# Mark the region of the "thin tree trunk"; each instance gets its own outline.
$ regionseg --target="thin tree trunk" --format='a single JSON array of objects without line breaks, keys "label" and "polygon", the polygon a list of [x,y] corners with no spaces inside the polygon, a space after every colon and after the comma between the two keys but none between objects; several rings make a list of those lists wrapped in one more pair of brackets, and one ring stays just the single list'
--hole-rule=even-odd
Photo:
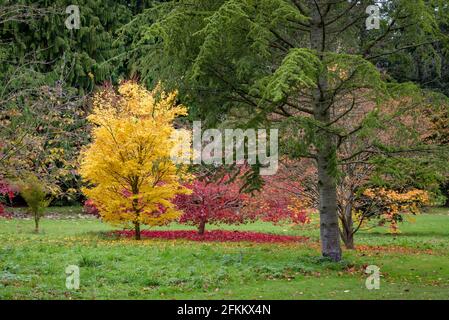
[{"label": "thin tree trunk", "polygon": [[[135,240],[141,240],[141,232],[139,219],[140,215],[140,212],[138,208],[138,200],[135,198],[132,203],[134,212],[135,214],[135,219],[134,223],[135,229]],[[133,183],[132,188],[133,195],[136,196],[139,194],[139,190],[138,188],[137,181],[136,179]]]},{"label": "thin tree trunk", "polygon": [[[336,155],[336,146],[335,137],[327,131],[323,130],[318,130],[317,135],[317,158],[319,201],[320,217],[320,234],[322,250],[322,255],[336,261],[341,261],[340,233],[338,223],[337,200],[337,188],[336,179],[333,174],[334,170]],[[313,91],[314,105],[314,116],[316,120],[324,124],[330,123],[330,102],[328,89],[329,85],[325,69],[318,75],[318,87]],[[311,43],[312,47],[317,53],[322,61],[324,60],[324,54],[326,50],[325,39],[326,31],[317,5],[311,5]]]},{"label": "thin tree trunk", "polygon": [[341,238],[346,248],[347,249],[351,250],[355,249],[354,243],[354,239],[353,224],[352,215],[350,216],[346,215],[346,211],[340,219],[341,225],[342,226],[341,231]]},{"label": "thin tree trunk", "polygon": [[37,213],[34,214],[35,228],[35,233],[39,233],[39,217]]},{"label": "thin tree trunk", "polygon": [[[351,250],[355,249],[354,240],[354,225],[352,215],[352,204],[348,203],[345,207],[340,220],[342,225],[341,236],[346,248],[350,250]],[[350,198],[347,202],[352,202],[352,194]]]},{"label": "thin tree trunk", "polygon": [[202,220],[199,225],[198,232],[200,235],[204,235],[205,231],[205,229],[206,221],[204,220]]},{"label": "thin tree trunk", "polygon": [[354,234],[352,233],[346,233],[346,231],[342,238],[345,245],[346,249],[351,250],[355,250],[354,238]]},{"label": "thin tree trunk", "polygon": [[135,227],[135,240],[141,240],[141,234],[140,223],[136,222],[134,223]]}]

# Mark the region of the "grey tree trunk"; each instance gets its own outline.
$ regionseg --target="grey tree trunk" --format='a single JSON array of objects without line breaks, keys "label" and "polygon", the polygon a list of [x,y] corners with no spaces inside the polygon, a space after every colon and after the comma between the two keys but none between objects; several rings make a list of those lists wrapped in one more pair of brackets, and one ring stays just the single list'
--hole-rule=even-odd
[{"label": "grey tree trunk", "polygon": [[329,153],[325,150],[320,150],[317,161],[318,163],[318,184],[320,200],[319,211],[320,209],[320,236],[323,256],[331,258],[334,261],[340,261],[342,254],[340,244],[340,234],[338,222],[336,184],[335,179],[330,172],[330,168],[331,162],[329,158]]},{"label": "grey tree trunk", "polygon": [[[322,255],[336,261],[341,261],[340,233],[338,223],[337,200],[337,191],[336,178],[332,173],[334,168],[336,156],[336,144],[335,137],[329,132],[325,130],[319,130],[317,136],[317,159],[320,221],[320,234],[322,250]],[[318,87],[313,91],[314,109],[314,116],[316,120],[325,124],[330,122],[330,95],[328,91],[329,87],[325,69],[318,75]],[[320,59],[323,60],[326,49],[326,30],[319,11],[318,5],[313,4],[310,8],[311,12],[311,47],[320,55]]]},{"label": "grey tree trunk", "polygon": [[342,228],[341,232],[341,236],[346,248],[351,250],[355,249],[354,240],[354,228],[352,216],[352,212],[350,210],[348,213],[348,208],[346,208],[344,214],[344,215],[341,220]]},{"label": "grey tree trunk", "polygon": [[345,245],[346,249],[350,250],[354,250],[355,248],[354,238],[354,234],[352,233],[353,232],[349,233],[345,231],[344,232],[343,236],[342,234],[343,241]]}]

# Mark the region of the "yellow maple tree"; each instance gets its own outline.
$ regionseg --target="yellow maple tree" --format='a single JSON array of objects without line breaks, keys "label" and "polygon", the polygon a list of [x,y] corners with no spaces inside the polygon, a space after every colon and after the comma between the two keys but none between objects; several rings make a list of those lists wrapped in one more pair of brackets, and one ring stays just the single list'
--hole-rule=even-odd
[{"label": "yellow maple tree", "polygon": [[151,92],[134,82],[128,81],[120,84],[117,91],[110,87],[100,91],[93,99],[93,113],[87,118],[95,126],[92,133],[93,142],[82,151],[81,158],[80,173],[89,186],[83,189],[84,194],[96,205],[103,220],[114,225],[134,226],[136,240],[140,239],[141,225],[163,225],[179,217],[180,213],[171,202],[176,195],[190,192],[181,185],[183,178],[187,178],[186,168],[175,164],[170,158],[170,153],[176,142],[171,138],[175,130],[173,124],[176,117],[188,114],[184,106],[176,104],[176,92],[167,94],[158,87]]}]

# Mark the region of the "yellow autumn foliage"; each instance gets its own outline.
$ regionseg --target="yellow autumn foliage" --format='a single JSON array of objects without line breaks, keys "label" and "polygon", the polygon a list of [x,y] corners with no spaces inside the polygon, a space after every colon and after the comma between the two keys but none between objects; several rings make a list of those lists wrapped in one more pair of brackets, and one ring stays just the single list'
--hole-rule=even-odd
[{"label": "yellow autumn foliage", "polygon": [[95,203],[103,220],[115,225],[129,226],[134,225],[136,232],[140,232],[140,224],[153,226],[164,224],[178,218],[181,213],[173,205],[172,200],[178,194],[186,193],[189,191],[181,185],[182,179],[187,177],[186,168],[175,165],[170,158],[170,153],[176,142],[171,138],[175,131],[173,123],[176,117],[188,114],[186,108],[176,104],[176,92],[167,94],[158,87],[151,92],[133,82],[123,82],[116,91],[112,88],[107,88],[96,94],[93,100],[93,111],[87,120],[96,125],[92,132],[93,142],[82,152],[80,173],[90,187],[83,189],[84,194]]},{"label": "yellow autumn foliage", "polygon": [[[430,197],[428,192],[424,190],[414,189],[403,193],[382,188],[376,189],[368,189],[364,191],[363,195],[369,199],[371,199],[381,211],[382,219],[390,224],[390,233],[399,233],[398,222],[402,216],[400,215],[410,213],[415,215],[420,214],[420,210],[422,206],[429,205],[431,202]],[[356,211],[356,219],[359,218]],[[413,219],[409,219],[411,222]]]}]

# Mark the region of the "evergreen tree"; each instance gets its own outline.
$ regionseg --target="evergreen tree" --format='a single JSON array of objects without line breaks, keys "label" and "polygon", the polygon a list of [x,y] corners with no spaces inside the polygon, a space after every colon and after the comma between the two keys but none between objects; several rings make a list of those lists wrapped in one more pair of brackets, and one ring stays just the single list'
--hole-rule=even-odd
[{"label": "evergreen tree", "polygon": [[[377,107],[386,101],[399,100],[398,112],[405,112],[414,106],[428,100],[432,106],[438,98],[428,98],[415,86],[410,84],[398,85],[379,71],[375,64],[381,58],[415,47],[425,47],[444,40],[437,25],[435,6],[445,3],[440,0],[349,1],[315,0],[182,0],[163,3],[147,11],[125,28],[138,28],[129,58],[137,75],[150,83],[160,80],[169,88],[179,88],[182,101],[191,107],[191,115],[204,118],[212,127],[224,115],[237,110],[244,126],[279,126],[282,130],[283,143],[282,150],[284,154],[294,158],[308,157],[315,160],[318,177],[322,255],[336,261],[341,259],[337,206],[336,186],[341,174],[340,167],[361,155],[375,154],[382,157],[403,153],[410,145],[411,137],[416,136],[411,127],[402,130],[399,121],[395,145],[390,145],[380,137],[369,136],[374,127],[381,128],[385,119]],[[379,30],[366,30],[367,7],[378,3],[382,17]],[[348,139],[360,139],[359,147],[343,157],[340,149]],[[137,21],[156,21],[151,25],[136,27]],[[368,102],[374,103],[375,108],[360,110]],[[414,146],[414,150],[430,150],[431,146],[421,147]],[[347,126],[348,120],[352,118],[351,126]]]},{"label": "evergreen tree", "polygon": [[[34,78],[36,73],[41,73],[46,75],[39,83],[52,84],[56,81],[63,81],[68,85],[77,88],[81,94],[92,91],[95,85],[101,83],[106,80],[113,81],[125,76],[121,67],[112,58],[126,51],[126,48],[117,46],[114,42],[116,36],[115,32],[123,25],[129,22],[133,17],[151,5],[152,0],[122,0],[118,1],[108,0],[80,0],[76,1],[66,0],[20,0],[12,2],[5,0],[1,0],[0,6],[5,12],[8,8],[12,12],[23,11],[23,16],[0,21],[0,32],[4,62],[0,67],[1,74],[6,74],[16,67],[27,63],[31,59],[35,62],[32,66],[33,74],[29,77]],[[77,5],[80,10],[80,29],[68,29],[65,25],[65,21],[69,16],[65,9],[70,5]],[[35,12],[33,16],[27,14]]]},{"label": "evergreen tree", "polygon": [[[79,200],[81,179],[75,172],[77,155],[80,149],[89,139],[85,116],[87,109],[86,96],[96,85],[106,80],[113,81],[126,77],[126,69],[112,58],[126,51],[125,47],[114,43],[116,30],[150,5],[153,0],[122,0],[118,1],[82,0],[78,1],[60,0],[20,0],[14,1],[0,0],[0,168],[3,175],[16,179],[31,171],[50,186],[56,200],[68,201]],[[68,5],[78,5],[80,13],[80,28],[71,30],[66,27],[65,20],[70,16],[65,12]]]}]

